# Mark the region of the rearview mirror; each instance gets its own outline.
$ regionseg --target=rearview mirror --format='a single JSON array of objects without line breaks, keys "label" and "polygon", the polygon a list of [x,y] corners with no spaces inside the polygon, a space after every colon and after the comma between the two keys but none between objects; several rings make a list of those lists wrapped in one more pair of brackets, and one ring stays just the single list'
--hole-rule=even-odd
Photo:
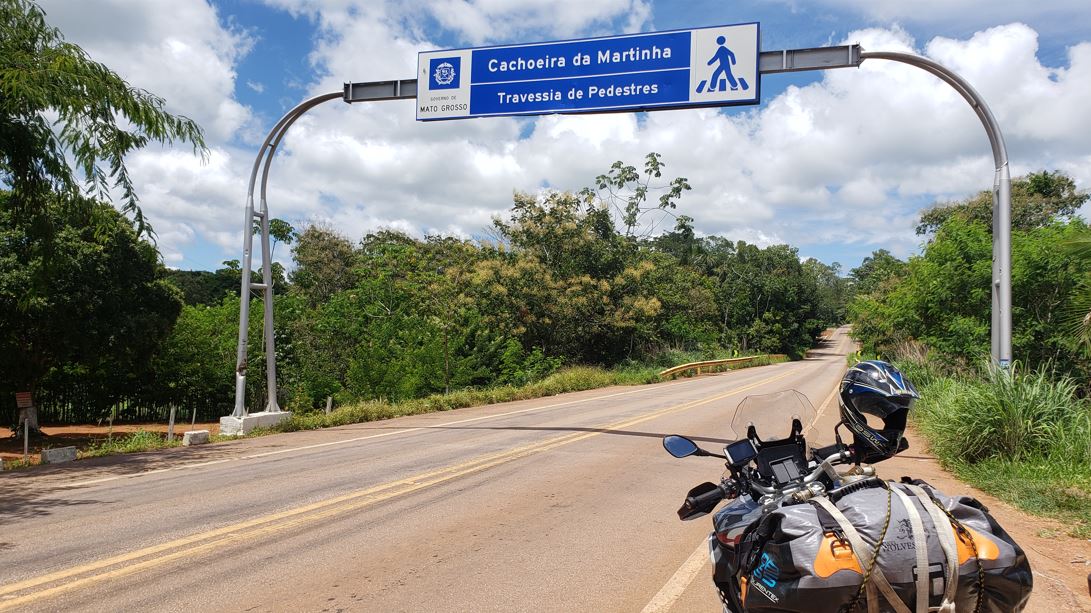
[{"label": "rearview mirror", "polygon": [[691,440],[685,437],[677,435],[670,435],[663,438],[663,446],[671,455],[677,458],[681,458],[696,454],[699,450],[698,446]]}]

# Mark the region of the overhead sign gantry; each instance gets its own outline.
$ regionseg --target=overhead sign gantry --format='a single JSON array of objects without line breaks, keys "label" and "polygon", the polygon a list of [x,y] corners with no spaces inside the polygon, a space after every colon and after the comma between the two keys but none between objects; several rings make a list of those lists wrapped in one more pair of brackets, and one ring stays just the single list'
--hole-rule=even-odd
[{"label": "overhead sign gantry", "polygon": [[[244,225],[243,272],[252,270],[253,235],[251,230],[256,220],[261,229],[262,283],[253,282],[250,274],[242,274],[235,408],[232,414],[221,419],[221,434],[244,433],[255,427],[270,425],[289,415],[278,406],[273,325],[273,298],[267,194],[268,174],[273,155],[290,126],[312,107],[339,98],[348,103],[416,98],[417,119],[424,121],[494,116],[641,111],[760,103],[761,75],[859,66],[866,59],[883,59],[908,64],[927,71],[950,85],[968,102],[986,129],[994,159],[992,318],[992,360],[1003,368],[1011,363],[1010,178],[1006,148],[1000,129],[987,104],[969,83],[950,70],[927,58],[896,52],[865,52],[857,45],[760,52],[760,27],[756,22],[694,29],[553,42],[425,52],[418,55],[418,78],[345,84],[343,90],[316,96],[300,103],[277,122],[260,148],[250,176]],[[260,290],[263,300],[267,398],[265,410],[251,415],[245,403],[250,299],[252,290]],[[261,170],[259,206],[253,199]]]}]

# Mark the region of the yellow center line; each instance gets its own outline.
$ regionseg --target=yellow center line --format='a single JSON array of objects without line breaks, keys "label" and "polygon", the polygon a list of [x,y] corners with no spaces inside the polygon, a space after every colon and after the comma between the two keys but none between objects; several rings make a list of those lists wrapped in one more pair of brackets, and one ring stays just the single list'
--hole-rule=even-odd
[{"label": "yellow center line", "polygon": [[[0,611],[7,610],[83,586],[135,573],[223,546],[228,542],[270,534],[305,525],[332,516],[364,508],[389,499],[443,483],[506,463],[600,435],[609,431],[633,426],[660,417],[717,401],[799,373],[795,368],[782,374],[767,378],[722,394],[669,407],[650,413],[597,427],[596,431],[574,433],[479,457],[460,464],[377,485],[350,493],[141,549],[47,574],[0,587]],[[66,580],[70,581],[17,598],[10,595],[33,588]],[[105,571],[87,577],[76,578],[97,571]],[[105,569],[127,563],[124,567],[109,570]]]}]

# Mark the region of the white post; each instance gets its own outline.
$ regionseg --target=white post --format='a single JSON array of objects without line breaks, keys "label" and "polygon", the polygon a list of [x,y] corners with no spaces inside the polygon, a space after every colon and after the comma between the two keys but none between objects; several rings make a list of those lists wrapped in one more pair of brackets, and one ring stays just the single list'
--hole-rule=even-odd
[{"label": "white post", "polygon": [[[311,108],[329,100],[343,97],[344,92],[334,92],[311,98],[299,104],[281,118],[267,136],[254,162],[249,180],[244,218],[243,262],[241,268],[239,335],[235,378],[236,388],[234,409],[231,416],[240,419],[248,413],[245,404],[246,377],[248,368],[247,348],[249,320],[250,290],[256,286],[264,291],[266,332],[264,340],[267,354],[267,387],[269,394],[268,412],[280,412],[276,404],[275,353],[273,345],[271,263],[268,251],[269,239],[269,214],[264,195],[264,188],[267,181],[268,168],[276,148],[287,129],[304,113]],[[261,220],[261,246],[263,250],[263,281],[260,285],[251,283],[253,246],[253,223],[256,218]],[[261,209],[255,212],[254,195],[258,175],[264,159],[265,169],[262,187]]]},{"label": "white post", "polygon": [[176,410],[176,406],[172,404],[170,410],[167,437],[168,442],[174,440],[174,429]]}]

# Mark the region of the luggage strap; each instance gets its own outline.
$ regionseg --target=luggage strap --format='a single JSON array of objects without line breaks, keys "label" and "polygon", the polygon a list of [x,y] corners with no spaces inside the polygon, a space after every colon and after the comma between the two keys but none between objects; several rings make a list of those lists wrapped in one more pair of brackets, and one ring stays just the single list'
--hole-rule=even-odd
[{"label": "luggage strap", "polygon": [[[955,540],[954,531],[945,528],[949,526],[956,529],[961,529],[961,525],[956,525],[954,520],[935,500],[932,495],[918,485],[903,483],[902,485],[916,497],[931,517],[937,533],[939,541],[947,562],[948,576],[943,602],[939,609],[940,613],[950,613],[955,611],[955,598],[959,577],[959,565]],[[975,611],[980,608],[981,592],[979,588],[977,607]]]},{"label": "luggage strap", "polygon": [[[910,613],[908,608],[897,595],[882,572],[875,573],[874,569],[879,551],[878,546],[873,550],[865,543],[856,529],[833,503],[823,497],[814,497],[813,503],[824,509],[837,523],[852,546],[853,551],[862,569],[866,569],[864,577],[864,586],[867,592],[868,613],[878,613],[878,599],[875,590],[881,593],[896,613]],[[888,489],[888,503],[887,526],[890,518],[889,503],[890,493]],[[884,534],[880,536],[879,543],[887,530],[884,525]],[[866,563],[867,556],[871,558],[870,563]]]},{"label": "luggage strap", "polygon": [[[915,548],[917,573],[916,580],[915,613],[928,613],[929,607],[929,566],[927,540],[921,516],[912,499],[906,494],[896,487],[891,487],[891,492],[897,496],[905,509],[909,519]],[[940,532],[940,526],[936,524],[936,532]]]}]

